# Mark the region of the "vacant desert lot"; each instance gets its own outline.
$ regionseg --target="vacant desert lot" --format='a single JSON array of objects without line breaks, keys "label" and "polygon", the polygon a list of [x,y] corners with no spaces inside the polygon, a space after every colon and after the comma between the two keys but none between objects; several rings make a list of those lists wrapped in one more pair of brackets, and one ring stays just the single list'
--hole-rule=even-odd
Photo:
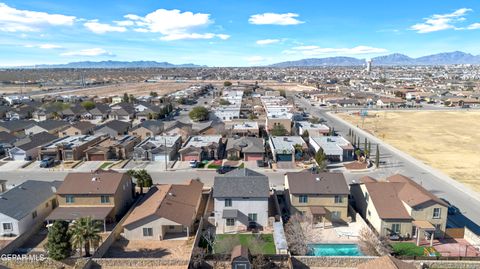
[{"label": "vacant desert lot", "polygon": [[[480,191],[480,180],[478,176],[480,171],[480,111],[431,111],[397,112],[384,111],[371,114],[365,120],[363,128],[393,146],[407,153],[429,165],[447,174],[451,177],[469,186],[475,190]],[[341,117],[362,128],[362,122],[359,116],[344,114],[337,114]]]}]

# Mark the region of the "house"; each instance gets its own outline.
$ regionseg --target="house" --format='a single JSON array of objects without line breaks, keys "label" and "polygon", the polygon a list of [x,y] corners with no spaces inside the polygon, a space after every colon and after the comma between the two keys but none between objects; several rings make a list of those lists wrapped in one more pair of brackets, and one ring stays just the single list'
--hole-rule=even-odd
[{"label": "house", "polygon": [[52,157],[56,160],[65,161],[73,161],[82,160],[85,156],[85,150],[101,141],[104,137],[97,135],[77,135],[75,136],[69,136],[58,139],[50,143],[42,145],[39,149],[39,153],[40,159],[47,157]]},{"label": "house", "polygon": [[27,180],[21,184],[1,194],[0,205],[0,236],[19,236],[43,222],[50,213],[57,205],[55,193],[56,189],[60,186],[60,181],[47,182],[45,181]]},{"label": "house", "polygon": [[25,129],[25,133],[26,135],[30,135],[39,133],[43,132],[47,132],[55,135],[62,131],[70,126],[70,123],[66,121],[52,120],[47,120],[43,121],[37,122],[35,124]]},{"label": "house", "polygon": [[222,137],[219,135],[210,135],[208,136],[193,136],[188,139],[183,147],[179,150],[180,156],[180,161],[187,161],[196,160],[198,161],[216,159],[223,159],[223,148]]},{"label": "house", "polygon": [[313,137],[311,136],[309,140],[310,146],[315,152],[322,150],[325,155],[326,155],[327,159],[333,162],[338,162],[349,161],[353,160],[354,154],[354,147],[349,141],[344,138],[340,136],[327,136]]},{"label": "house", "polygon": [[129,131],[130,136],[131,135],[138,136],[143,140],[147,139],[147,138],[161,134],[163,132],[164,124],[162,121],[154,120],[147,120],[139,124]]},{"label": "house", "polygon": [[167,135],[177,135],[177,134],[181,136],[183,141],[186,141],[190,135],[192,135],[193,130],[192,125],[191,123],[186,123],[179,121],[165,121],[163,127],[163,133]]},{"label": "house", "polygon": [[387,178],[385,181],[380,181],[367,176],[360,179],[360,183],[351,184],[351,194],[355,202],[355,206],[357,210],[372,226],[382,236],[395,236],[420,239],[424,233],[435,234],[429,237],[432,241],[434,237],[443,237],[446,227],[448,205],[442,200],[437,197],[409,178],[399,174]]},{"label": "house", "polygon": [[18,137],[16,137],[16,136],[4,131],[1,131],[0,134],[0,148],[6,150],[12,147],[15,141],[17,141]]},{"label": "house", "polygon": [[295,162],[295,160],[299,158],[301,153],[296,152],[295,145],[300,145],[304,153],[309,149],[307,145],[301,136],[278,136],[280,137],[273,136],[269,136],[269,145],[272,152],[273,160],[276,162]]},{"label": "house", "polygon": [[96,103],[94,108],[88,111],[89,117],[89,119],[94,120],[98,122],[101,122],[107,119],[109,115],[111,109],[109,108],[111,107],[106,104],[98,103]]},{"label": "house", "polygon": [[268,177],[249,169],[237,169],[220,176],[216,176],[214,180],[213,191],[212,197],[214,198],[214,222],[217,234],[241,232],[254,227],[261,229],[268,227],[268,202],[270,194]]},{"label": "house", "polygon": [[30,120],[14,120],[12,121],[8,121],[0,122],[0,132],[4,131],[13,135],[20,135],[25,133],[25,129],[29,128],[35,124],[35,122]]},{"label": "house", "polygon": [[383,98],[379,98],[376,102],[376,106],[379,107],[397,107],[406,103],[405,100],[399,98],[395,98],[381,97]]},{"label": "house", "polygon": [[232,250],[231,255],[231,268],[234,269],[250,269],[252,268],[252,264],[250,262],[250,253],[248,247],[244,246],[240,244],[240,245],[235,246]]},{"label": "house", "polygon": [[257,122],[253,121],[247,121],[249,122],[236,123],[232,125],[231,130],[231,135],[234,136],[236,135],[241,136],[250,136],[259,137],[259,127]]},{"label": "house", "polygon": [[13,147],[8,150],[8,154],[11,159],[16,161],[31,160],[35,160],[39,155],[39,148],[42,146],[60,140],[57,136],[46,132],[42,132],[24,138],[19,140],[15,142]]},{"label": "house", "polygon": [[59,113],[63,118],[76,119],[78,119],[82,117],[87,111],[81,104],[77,103],[64,110]]},{"label": "house", "polygon": [[122,103],[117,103],[111,106],[111,110],[109,116],[110,119],[115,120],[126,121],[130,121],[134,119],[135,115],[135,109],[133,105],[131,103],[121,102]]},{"label": "house", "polygon": [[291,117],[282,115],[273,115],[271,116],[267,116],[266,121],[266,131],[269,132],[278,125],[279,126],[283,126],[287,132],[287,134],[290,134],[292,130],[292,122]]},{"label": "house", "polygon": [[113,138],[109,137],[105,137],[102,141],[96,144],[89,147],[85,150],[85,154],[86,160],[91,161],[119,160],[125,159],[129,159],[133,154],[134,149],[135,145],[140,142],[140,138],[133,136],[126,135]]},{"label": "house", "polygon": [[250,161],[263,160],[265,151],[264,139],[260,138],[252,137],[241,137],[235,136],[227,140],[226,148],[227,158],[231,160],[239,160]]},{"label": "house", "polygon": [[309,137],[313,137],[322,136],[328,135],[330,131],[329,127],[323,124],[316,124],[306,121],[296,121],[295,124],[297,131],[299,135],[303,135],[306,131],[308,133]]},{"label": "house", "polygon": [[348,196],[350,192],[343,173],[335,173],[323,172],[316,174],[309,172],[290,172],[285,175],[285,189],[289,199],[290,211],[292,215],[297,213],[299,214],[311,216],[315,222],[321,222],[325,220],[332,222],[348,222]]},{"label": "house", "polygon": [[113,137],[122,136],[128,133],[129,128],[130,130],[131,124],[128,122],[116,120],[112,120],[105,123],[97,128],[94,132],[95,134],[108,135],[109,137]]},{"label": "house", "polygon": [[114,222],[120,219],[127,210],[133,201],[133,185],[131,177],[126,173],[121,173],[113,171],[105,171],[99,170],[92,173],[69,173],[56,192],[59,206],[47,217],[47,221],[51,222],[57,220],[72,221],[84,217],[90,217],[94,220],[103,222],[105,232],[106,228],[106,224]]},{"label": "house", "polygon": [[203,184],[198,180],[190,180],[185,184],[174,184],[156,185],[151,188],[129,215],[123,224],[125,238],[129,240],[162,240],[170,236],[191,236],[194,232],[194,223],[203,212],[198,212],[201,203]]},{"label": "house", "polygon": [[82,135],[93,134],[96,125],[93,124],[87,121],[79,121],[81,122],[77,122],[59,133],[59,137],[74,136]]},{"label": "house", "polygon": [[181,136],[177,135],[172,136],[155,136],[147,138],[144,140],[134,148],[134,159],[137,160],[163,161],[169,162],[177,158],[178,150],[180,149],[182,142]]}]

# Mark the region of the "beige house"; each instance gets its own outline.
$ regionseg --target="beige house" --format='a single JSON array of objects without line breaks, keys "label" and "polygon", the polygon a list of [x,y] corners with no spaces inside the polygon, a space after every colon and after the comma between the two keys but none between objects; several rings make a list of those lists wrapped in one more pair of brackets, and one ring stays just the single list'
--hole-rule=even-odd
[{"label": "beige house", "polygon": [[332,173],[326,172],[315,174],[308,172],[290,172],[285,175],[285,189],[289,199],[290,211],[292,215],[297,213],[313,217],[315,222],[321,222],[325,220],[332,222],[348,222],[348,200],[349,190],[345,178],[342,173]]},{"label": "beige house", "polygon": [[124,231],[124,236],[129,240],[162,240],[171,237],[179,237],[190,236],[194,231],[194,224],[197,218],[202,195],[203,183],[197,180],[190,180],[185,184],[170,184],[153,186],[138,205],[131,213],[125,221],[123,225]]},{"label": "beige house", "polygon": [[287,132],[287,135],[291,133],[292,129],[292,122],[290,118],[286,117],[267,117],[266,120],[266,128],[267,132],[270,132],[275,126],[279,125],[283,125]]},{"label": "beige house", "polygon": [[107,171],[99,170],[92,173],[72,173],[68,174],[56,193],[59,206],[47,217],[47,221],[61,220],[72,221],[82,217],[92,217],[93,220],[102,221],[106,231],[106,224],[119,220],[126,211],[133,201],[133,185],[131,177],[127,174],[113,171]]},{"label": "beige house", "polygon": [[94,130],[96,125],[86,121],[80,121],[65,129],[59,132],[59,137],[74,136],[92,134]]},{"label": "beige house", "polygon": [[426,238],[432,241],[434,237],[443,237],[446,228],[447,216],[447,204],[442,200],[437,197],[409,178],[399,174],[387,177],[386,181],[379,181],[370,177],[364,177],[360,179],[360,183],[351,184],[351,193],[355,201],[356,208],[363,218],[369,222],[381,236],[389,236],[407,238],[417,238],[417,244],[421,238],[423,238],[425,233],[430,235]]}]

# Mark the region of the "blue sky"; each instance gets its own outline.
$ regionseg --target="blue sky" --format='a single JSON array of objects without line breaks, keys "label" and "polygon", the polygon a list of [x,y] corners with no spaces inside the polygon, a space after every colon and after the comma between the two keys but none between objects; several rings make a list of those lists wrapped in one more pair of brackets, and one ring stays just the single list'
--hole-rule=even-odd
[{"label": "blue sky", "polygon": [[263,65],[281,61],[336,56],[346,56],[366,58],[398,52],[414,57],[435,53],[459,50],[480,55],[480,1],[469,0],[401,1],[335,1],[273,0],[205,1],[201,0],[137,1],[116,0],[6,1],[0,0],[0,66],[64,63],[73,61],[128,60],[143,60],[166,61],[177,64],[184,63],[205,64],[211,66],[240,66]]}]

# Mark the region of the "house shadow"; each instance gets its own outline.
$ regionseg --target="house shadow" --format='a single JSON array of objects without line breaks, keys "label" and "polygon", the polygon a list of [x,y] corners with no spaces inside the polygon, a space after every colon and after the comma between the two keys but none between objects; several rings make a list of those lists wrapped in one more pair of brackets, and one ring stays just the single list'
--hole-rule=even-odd
[{"label": "house shadow", "polygon": [[104,257],[107,258],[161,258],[172,254],[168,249],[162,248],[147,248],[127,249],[129,241],[124,239],[120,239],[115,242],[110,248]]}]

